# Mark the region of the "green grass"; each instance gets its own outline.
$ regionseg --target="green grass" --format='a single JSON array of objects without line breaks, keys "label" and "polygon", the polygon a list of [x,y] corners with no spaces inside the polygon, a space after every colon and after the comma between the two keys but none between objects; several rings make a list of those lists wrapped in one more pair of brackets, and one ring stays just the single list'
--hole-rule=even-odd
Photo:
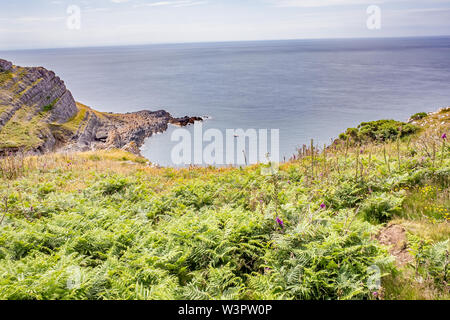
[{"label": "green grass", "polygon": [[26,149],[32,148],[38,146],[44,142],[40,137],[41,135],[49,130],[46,124],[42,122],[43,117],[41,114],[37,114],[30,119],[28,119],[33,111],[33,109],[29,107],[21,107],[6,124],[5,126],[0,129],[0,148],[18,148],[20,147]]},{"label": "green grass", "polygon": [[60,99],[56,99],[54,100],[49,104],[44,106],[42,110],[44,113],[47,112],[51,111],[56,104],[59,100]]},{"label": "green grass", "polygon": [[0,86],[2,86],[12,79],[12,73],[8,71],[9,72],[0,72]]},{"label": "green grass", "polygon": [[62,139],[75,133],[79,127],[83,125],[83,120],[88,109],[78,104],[79,112],[71,119],[65,123],[61,124],[53,123],[49,124],[45,122],[46,114],[53,109],[54,105],[59,101],[56,99],[49,104],[43,107],[42,111],[33,116],[34,108],[25,106],[19,109],[0,131],[0,148],[20,148],[27,150],[40,146],[44,141],[41,137],[51,134]]},{"label": "green grass", "polygon": [[82,122],[85,118],[89,108],[79,103],[77,103],[78,113],[70,119],[67,122],[60,125],[62,128],[74,133],[79,129],[82,124]]},{"label": "green grass", "polygon": [[426,280],[419,278],[412,271],[408,271],[401,273],[395,273],[384,278],[384,284],[386,294],[384,295],[384,299],[389,300],[450,300],[450,294],[438,288],[436,288],[432,281]]},{"label": "green grass", "polygon": [[[159,169],[148,167],[145,160],[116,149],[67,155],[57,154],[37,157],[0,159],[0,298],[7,299],[373,299],[375,290],[383,299],[449,299],[447,288],[441,284],[448,279],[448,220],[446,214],[438,215],[435,208],[448,208],[448,184],[450,173],[450,160],[440,138],[442,131],[448,130],[448,124],[425,127],[410,140],[384,144],[365,143],[362,149],[339,145],[313,157],[305,156],[281,165],[279,173],[269,176],[262,173],[263,165],[240,168],[223,168]],[[407,229],[407,244],[414,263],[398,268],[387,249],[374,237],[389,221],[397,222]],[[381,270],[381,288],[373,288],[368,285],[375,267]],[[431,155],[424,146],[430,149],[433,144],[438,146]],[[430,116],[435,125],[441,124],[441,119]],[[428,212],[428,202],[436,207]]]},{"label": "green grass", "polygon": [[415,121],[420,120],[428,116],[428,113],[424,112],[419,112],[421,113],[417,113],[412,116],[411,115],[411,119]]},{"label": "green grass", "polygon": [[[318,211],[310,222],[306,218],[305,203],[285,203],[278,213],[274,211],[274,203],[269,200],[259,208],[252,209],[251,192],[241,192],[246,188],[253,191],[263,188],[270,194],[271,184],[254,169],[246,171],[232,170],[220,174],[205,171],[176,173],[176,177],[164,174],[149,175],[139,171],[133,174],[99,173],[96,169],[85,173],[78,171],[79,160],[74,159],[67,162],[68,169],[49,169],[17,180],[13,189],[8,191],[9,212],[2,229],[0,269],[5,276],[0,279],[0,297],[5,298],[49,299],[56,298],[117,299],[152,298],[195,299],[278,299],[365,298],[370,293],[366,285],[368,267],[373,264],[389,266],[387,254],[369,237],[375,228],[365,221],[346,222],[350,211],[345,210],[336,215],[330,210]],[[80,287],[72,290],[66,288],[70,267],[75,267],[84,276]],[[71,189],[83,176],[85,185],[80,191]],[[150,291],[143,297],[136,289],[136,283]],[[286,228],[282,229],[276,222],[277,215],[285,221]],[[16,281],[24,274],[23,282]]]},{"label": "green grass", "polygon": [[[49,135],[54,134],[59,140],[63,141],[76,132],[79,127],[83,125],[82,121],[86,113],[89,108],[80,104],[77,104],[81,111],[66,123],[62,124],[49,124],[45,121],[48,114],[54,107],[58,103],[58,99],[51,100],[50,96],[47,96],[47,104],[40,109],[36,105],[32,106],[26,105],[22,106],[16,111],[12,117],[0,130],[0,149],[19,149],[23,151],[27,151],[37,148],[43,144]],[[41,77],[21,90],[21,86],[27,73],[27,68],[17,67],[14,72],[0,72],[0,87],[4,87],[0,91],[1,95],[10,95],[14,98],[10,105],[17,105],[18,99],[42,81]],[[5,112],[12,107],[8,105],[0,105],[0,113]],[[8,82],[11,82],[7,89],[3,86]]]}]

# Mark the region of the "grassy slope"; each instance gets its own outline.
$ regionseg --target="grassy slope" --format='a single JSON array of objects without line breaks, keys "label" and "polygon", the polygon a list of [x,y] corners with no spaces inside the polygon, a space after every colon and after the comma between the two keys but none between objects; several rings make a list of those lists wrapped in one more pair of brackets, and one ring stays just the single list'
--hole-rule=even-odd
[{"label": "grassy slope", "polygon": [[[5,126],[0,129],[0,148],[23,148],[27,149],[38,146],[43,142],[40,137],[50,129],[48,127],[43,121],[46,112],[40,112],[32,116],[34,112],[33,106],[24,106],[15,113],[11,119],[7,122]],[[19,67],[13,72],[0,72],[0,90],[0,95],[11,95],[14,99],[18,99],[36,84],[38,83],[43,79],[39,79],[29,86],[20,91],[19,85],[26,73],[26,69]],[[0,113],[8,110],[10,106],[0,104]],[[8,90],[1,88],[2,87],[7,87],[12,86]],[[11,86],[10,82],[16,82]]]},{"label": "grassy slope", "polygon": [[[377,291],[378,296],[390,299],[449,299],[448,287],[443,281],[448,281],[449,217],[449,173],[448,145],[444,145],[441,136],[449,127],[449,112],[420,119],[421,132],[412,138],[385,144],[366,143],[359,147],[341,145],[315,156],[313,178],[311,174],[311,156],[306,156],[282,165],[278,174],[269,177],[261,173],[261,165],[240,169],[225,168],[157,169],[146,166],[145,160],[121,151],[107,151],[67,155],[49,155],[24,159],[3,159],[0,195],[0,298],[55,299],[303,299],[374,299],[373,289],[368,287],[374,265],[383,272],[382,289]],[[408,243],[414,261],[403,267],[395,267],[394,258],[373,237],[387,223],[401,224],[408,230]],[[284,220],[282,227],[276,219]]]},{"label": "grassy slope", "polygon": [[[49,104],[40,111],[35,114],[35,110],[34,106],[25,106],[19,109],[0,131],[0,148],[22,148],[25,150],[36,148],[44,142],[42,139],[52,133],[60,138],[69,137],[85,124],[83,120],[87,112],[90,111],[102,117],[100,112],[95,111],[80,103],[76,103],[79,111],[74,117],[64,124],[48,123],[46,120],[48,113],[57,101],[49,101]],[[25,72],[25,68],[19,68],[15,73],[5,72],[0,72],[0,86],[7,85],[9,81],[13,81],[17,82],[9,89],[4,93],[0,87],[0,94],[11,94],[17,99],[43,79],[39,79],[34,83],[21,91],[19,89],[20,78],[24,76]],[[10,106],[0,105],[0,113],[9,109]]]}]

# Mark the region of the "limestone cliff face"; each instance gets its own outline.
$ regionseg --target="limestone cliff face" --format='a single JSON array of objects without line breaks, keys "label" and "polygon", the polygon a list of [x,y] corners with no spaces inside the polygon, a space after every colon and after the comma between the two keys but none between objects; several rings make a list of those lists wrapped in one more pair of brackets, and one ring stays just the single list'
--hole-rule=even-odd
[{"label": "limestone cliff face", "polygon": [[14,66],[11,62],[0,59],[0,155],[8,153],[21,151],[33,153],[42,153],[59,150],[74,151],[81,151],[97,149],[122,148],[135,153],[139,153],[139,148],[148,137],[157,132],[166,131],[169,122],[183,126],[202,119],[197,117],[174,118],[167,112],[163,110],[153,112],[149,111],[144,111],[122,114],[102,113],[76,102],[62,80],[53,72],[41,67],[22,67]]},{"label": "limestone cliff face", "polygon": [[0,68],[6,79],[1,84],[0,104],[8,109],[2,113],[0,120],[1,125],[4,125],[7,121],[13,117],[16,111],[24,106],[30,107],[28,116],[31,117],[36,114],[43,111],[49,111],[44,121],[51,122],[57,122],[61,123],[65,122],[77,113],[77,107],[71,93],[65,86],[64,82],[51,71],[41,68],[22,68],[13,66],[9,63],[1,59]]}]

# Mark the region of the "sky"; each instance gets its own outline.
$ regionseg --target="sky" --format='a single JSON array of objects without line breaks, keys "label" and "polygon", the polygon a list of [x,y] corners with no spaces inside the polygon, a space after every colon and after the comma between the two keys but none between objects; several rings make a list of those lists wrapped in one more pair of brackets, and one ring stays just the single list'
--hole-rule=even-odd
[{"label": "sky", "polygon": [[291,39],[369,37],[433,36],[450,35],[450,0],[12,0],[0,0],[0,50],[122,45],[165,43],[206,42]]}]

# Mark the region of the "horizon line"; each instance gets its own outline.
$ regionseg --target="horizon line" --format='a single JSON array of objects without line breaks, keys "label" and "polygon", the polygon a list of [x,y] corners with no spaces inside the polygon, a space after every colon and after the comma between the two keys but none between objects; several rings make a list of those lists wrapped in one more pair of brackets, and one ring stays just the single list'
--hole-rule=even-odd
[{"label": "horizon line", "polygon": [[174,42],[161,42],[147,43],[125,44],[102,45],[96,46],[89,45],[85,46],[76,46],[54,47],[30,48],[17,48],[2,50],[0,52],[30,51],[49,50],[79,49],[100,48],[109,48],[134,47],[160,45],[172,45],[195,44],[234,43],[257,42],[270,42],[293,41],[329,40],[349,40],[353,39],[355,40],[378,39],[399,39],[422,38],[445,38],[450,37],[450,33],[446,35],[435,35],[413,36],[391,36],[369,37],[347,37],[313,38],[298,38],[276,39],[264,39],[242,40],[209,41],[196,41]]}]

